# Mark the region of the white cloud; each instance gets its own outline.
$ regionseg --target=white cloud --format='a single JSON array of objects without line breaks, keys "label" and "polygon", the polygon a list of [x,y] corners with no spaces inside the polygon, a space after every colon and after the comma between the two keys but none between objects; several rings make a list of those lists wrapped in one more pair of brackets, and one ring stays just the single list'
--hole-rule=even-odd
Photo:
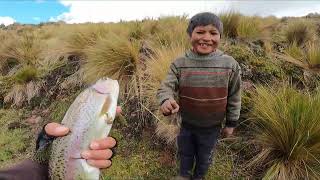
[{"label": "white cloud", "polygon": [[210,0],[186,1],[179,0],[179,1],[122,1],[81,1],[61,0],[60,3],[69,8],[68,12],[63,13],[56,17],[51,17],[49,21],[64,21],[68,23],[97,22],[117,22],[121,20],[140,20],[146,17],[151,17],[155,18],[168,15],[193,15],[202,11],[209,11],[217,13],[231,9],[238,11],[246,15],[258,15],[263,16],[274,15],[278,17],[287,16],[302,16],[312,12],[316,12],[320,13],[320,2],[316,1],[278,1],[258,0],[254,1],[250,0],[233,1],[227,0],[214,1]]},{"label": "white cloud", "polygon": [[278,17],[289,16],[304,16],[310,13],[318,12],[319,14],[320,10],[320,2],[318,1],[287,1],[289,0],[283,1],[259,0],[253,1],[248,0],[244,1],[232,1],[230,8],[232,8],[238,10],[242,13],[248,15],[257,15],[264,16],[273,15]]},{"label": "white cloud", "polygon": [[66,12],[56,17],[50,18],[50,21],[57,21],[61,20],[69,23],[92,22],[117,22],[121,20],[140,20],[146,17],[151,17],[156,18],[161,16],[174,15],[192,15],[197,13],[201,11],[216,11],[227,7],[229,3],[226,1],[208,1],[200,0],[198,1],[59,1],[64,5],[70,7],[69,12]]},{"label": "white cloud", "polygon": [[0,24],[4,24],[6,26],[12,24],[16,22],[16,20],[11,17],[6,16],[4,17],[0,17]]}]

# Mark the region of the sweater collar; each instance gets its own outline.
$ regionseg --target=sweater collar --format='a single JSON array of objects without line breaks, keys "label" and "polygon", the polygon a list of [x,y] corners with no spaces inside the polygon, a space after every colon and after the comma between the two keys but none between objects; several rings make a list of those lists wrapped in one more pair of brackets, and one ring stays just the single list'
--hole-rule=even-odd
[{"label": "sweater collar", "polygon": [[207,55],[200,55],[196,53],[191,50],[188,50],[185,54],[186,57],[193,60],[211,60],[215,57],[220,56],[224,53],[221,50],[217,49],[215,49],[217,50]]}]

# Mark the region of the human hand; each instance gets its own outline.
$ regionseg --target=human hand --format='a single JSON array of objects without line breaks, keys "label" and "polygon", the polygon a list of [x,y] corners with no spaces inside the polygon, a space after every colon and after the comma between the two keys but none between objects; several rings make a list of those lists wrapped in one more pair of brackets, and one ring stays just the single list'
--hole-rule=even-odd
[{"label": "human hand", "polygon": [[170,98],[164,102],[161,106],[160,108],[162,112],[165,116],[173,114],[178,112],[179,110],[179,106],[177,102],[172,98]]},{"label": "human hand", "polygon": [[233,132],[234,132],[234,128],[232,127],[226,127],[222,129],[222,135],[223,137],[227,137],[227,138],[231,136],[232,136]]},{"label": "human hand", "polygon": [[[111,137],[107,137],[105,138],[92,141],[90,145],[90,149],[82,152],[81,155],[83,158],[87,160],[88,164],[98,168],[106,168],[110,166],[111,166],[111,160],[109,160],[112,156],[113,152],[112,154],[111,148],[113,148],[116,144],[116,140]],[[69,128],[62,125],[58,123],[50,123],[45,126],[45,131],[48,135],[58,137],[64,136],[68,134],[70,130]],[[116,110],[116,114],[119,115],[122,111],[120,106],[118,106]]]}]

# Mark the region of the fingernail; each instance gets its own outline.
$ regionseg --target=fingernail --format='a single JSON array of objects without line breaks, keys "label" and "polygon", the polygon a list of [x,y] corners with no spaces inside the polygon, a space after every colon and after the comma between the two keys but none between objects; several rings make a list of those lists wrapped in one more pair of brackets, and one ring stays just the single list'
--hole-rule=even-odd
[{"label": "fingernail", "polygon": [[68,131],[68,128],[63,126],[59,126],[59,128],[58,126],[56,130],[59,132],[64,132]]},{"label": "fingernail", "polygon": [[92,149],[98,149],[99,148],[99,144],[95,142],[92,142],[90,146],[91,146]]},{"label": "fingernail", "polygon": [[94,160],[87,160],[86,162],[91,165],[95,164],[94,163]]},{"label": "fingernail", "polygon": [[90,153],[87,151],[83,151],[81,154],[82,157],[86,159],[88,159],[90,157]]}]

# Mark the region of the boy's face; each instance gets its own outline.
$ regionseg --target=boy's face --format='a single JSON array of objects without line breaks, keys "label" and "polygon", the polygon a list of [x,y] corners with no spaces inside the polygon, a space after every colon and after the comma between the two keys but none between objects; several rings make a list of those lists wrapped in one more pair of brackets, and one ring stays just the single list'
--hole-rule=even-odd
[{"label": "boy's face", "polygon": [[193,51],[199,54],[204,55],[208,54],[215,51],[217,48],[220,42],[220,34],[217,28],[214,26],[210,24],[210,25],[203,26],[199,26],[195,27],[192,33],[190,38],[192,47],[193,47]]}]

